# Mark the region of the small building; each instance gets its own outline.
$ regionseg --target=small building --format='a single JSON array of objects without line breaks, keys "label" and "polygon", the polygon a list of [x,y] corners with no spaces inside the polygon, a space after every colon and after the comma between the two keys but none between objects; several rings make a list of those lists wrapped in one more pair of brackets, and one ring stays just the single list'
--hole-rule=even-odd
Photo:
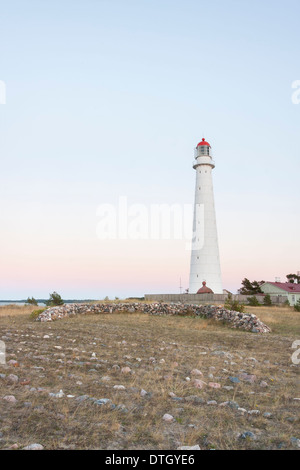
[{"label": "small building", "polygon": [[223,294],[228,296],[229,295],[233,295],[233,293],[226,289],[223,289]]},{"label": "small building", "polygon": [[202,282],[202,286],[197,292],[197,294],[214,294],[213,290],[206,286],[206,281],[204,281]]},{"label": "small building", "polygon": [[287,282],[286,283],[276,282],[266,282],[260,286],[260,287],[264,294],[268,294],[272,296],[279,296],[286,297],[290,305],[295,305],[300,299],[300,284]]}]

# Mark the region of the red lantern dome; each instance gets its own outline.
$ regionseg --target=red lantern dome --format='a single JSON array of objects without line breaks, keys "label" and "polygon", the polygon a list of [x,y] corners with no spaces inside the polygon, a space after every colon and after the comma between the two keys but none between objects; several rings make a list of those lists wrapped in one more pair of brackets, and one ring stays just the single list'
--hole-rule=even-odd
[{"label": "red lantern dome", "polygon": [[202,141],[198,143],[197,147],[202,146],[209,146],[210,148],[210,144],[206,141],[205,142],[205,138],[202,138]]}]

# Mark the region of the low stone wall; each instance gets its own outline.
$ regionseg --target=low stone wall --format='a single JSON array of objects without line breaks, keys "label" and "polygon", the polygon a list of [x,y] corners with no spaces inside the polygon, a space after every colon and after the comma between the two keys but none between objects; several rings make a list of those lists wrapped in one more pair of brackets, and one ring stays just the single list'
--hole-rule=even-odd
[{"label": "low stone wall", "polygon": [[[195,304],[211,304],[218,305],[223,304],[227,298],[227,294],[145,294],[145,301],[168,302],[179,302]],[[287,300],[286,296],[271,295],[271,300],[274,305],[278,305],[282,304]],[[233,299],[245,304],[249,304],[247,299],[251,295],[232,294]],[[260,303],[263,303],[264,295],[260,294],[255,296]]]},{"label": "low stone wall", "polygon": [[212,305],[195,305],[179,303],[174,304],[170,303],[100,303],[98,304],[68,304],[61,306],[48,308],[38,316],[37,321],[45,322],[57,320],[66,317],[81,314],[100,314],[111,313],[119,311],[123,311],[132,313],[136,312],[140,312],[153,315],[194,315],[208,318],[212,318],[217,321],[223,321],[228,323],[233,328],[238,328],[257,333],[267,333],[271,331],[269,327],[259,320],[256,316],[252,314],[236,312]]}]

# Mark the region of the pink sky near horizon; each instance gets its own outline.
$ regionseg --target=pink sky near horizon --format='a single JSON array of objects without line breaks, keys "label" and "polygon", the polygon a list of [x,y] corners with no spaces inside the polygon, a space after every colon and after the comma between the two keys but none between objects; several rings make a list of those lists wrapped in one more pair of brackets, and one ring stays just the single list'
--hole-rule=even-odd
[{"label": "pink sky near horizon", "polygon": [[[188,288],[190,254],[185,240],[100,240],[96,238],[78,243],[64,238],[53,245],[40,244],[37,248],[36,239],[23,240],[23,245],[18,245],[13,258],[10,252],[2,254],[2,266],[5,265],[5,270],[1,270],[0,277],[2,298],[47,297],[54,289],[66,298],[92,298],[141,296],[147,293],[179,293],[180,279],[183,289]],[[274,281],[277,276],[285,282],[285,275],[291,272],[292,261],[291,257],[286,257],[286,262],[279,271],[271,242],[267,250],[254,244],[253,250],[235,242],[235,246],[228,240],[222,238],[220,245],[223,287],[235,293],[240,286],[243,278]]]}]

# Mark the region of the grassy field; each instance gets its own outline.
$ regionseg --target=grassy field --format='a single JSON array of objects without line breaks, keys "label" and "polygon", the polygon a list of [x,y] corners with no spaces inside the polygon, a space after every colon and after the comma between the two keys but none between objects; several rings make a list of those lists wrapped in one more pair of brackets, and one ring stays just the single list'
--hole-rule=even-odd
[{"label": "grassy field", "polygon": [[[176,449],[181,446],[199,445],[203,449],[295,449],[300,442],[299,415],[299,365],[291,363],[292,343],[300,337],[300,314],[290,308],[260,307],[247,308],[273,329],[271,334],[261,335],[235,330],[209,320],[197,318],[153,316],[142,314],[114,314],[79,316],[50,323],[35,322],[29,318],[34,307],[9,306],[0,308],[0,339],[6,343],[6,365],[0,365],[0,449],[22,448],[33,443],[39,443],[47,449]],[[16,403],[7,402],[5,396],[15,396]],[[162,418],[167,413],[174,419],[169,423]],[[190,372],[199,369],[203,375],[195,376]],[[96,401],[104,398],[111,400],[105,404]],[[61,391],[65,394],[61,397],[50,396]],[[204,381],[200,388],[194,378]],[[19,377],[15,383],[11,375]],[[221,388],[212,388],[216,382]],[[143,397],[140,390],[148,392]]]}]

